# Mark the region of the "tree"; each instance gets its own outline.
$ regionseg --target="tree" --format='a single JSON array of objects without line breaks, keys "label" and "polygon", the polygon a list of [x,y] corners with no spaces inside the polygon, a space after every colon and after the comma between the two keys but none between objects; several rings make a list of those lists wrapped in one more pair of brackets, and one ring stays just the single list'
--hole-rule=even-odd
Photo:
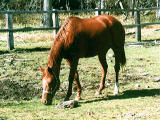
[{"label": "tree", "polygon": [[[52,13],[44,13],[43,22],[44,27],[52,27],[53,26]],[[52,10],[52,0],[44,0],[43,9],[45,11]]]},{"label": "tree", "polygon": [[131,18],[135,17],[134,16],[134,10],[133,10],[135,7],[135,0],[130,0],[130,9],[132,9],[132,11],[130,13]]},{"label": "tree", "polygon": [[[160,18],[160,8],[158,11],[157,9],[156,16],[159,20]],[[160,7],[160,0],[157,0],[157,7]]]}]

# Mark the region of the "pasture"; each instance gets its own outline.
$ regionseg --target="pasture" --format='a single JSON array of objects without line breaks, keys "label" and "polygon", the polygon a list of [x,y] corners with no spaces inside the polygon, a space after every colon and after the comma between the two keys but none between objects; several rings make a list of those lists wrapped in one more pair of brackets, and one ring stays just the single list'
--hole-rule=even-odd
[{"label": "pasture", "polygon": [[[41,64],[44,68],[47,62],[50,46],[53,39],[51,31],[46,32],[41,32],[15,33],[15,49],[9,52],[6,48],[6,41],[4,40],[5,34],[1,34],[0,49],[0,115],[0,119],[18,120],[27,119],[52,119],[57,120],[62,119],[66,120],[79,119],[89,120],[87,119],[104,119],[108,120],[115,119],[160,119],[160,82],[153,82],[154,79],[160,78],[159,74],[160,72],[160,46],[155,44],[148,43],[140,46],[125,46],[127,62],[126,66],[121,69],[119,78],[120,86],[120,95],[114,97],[113,92],[115,79],[114,66],[114,58],[107,57],[108,67],[109,65],[106,81],[106,86],[101,95],[95,97],[95,93],[99,86],[101,75],[101,68],[97,57],[82,59],[81,58],[78,67],[79,77],[82,87],[82,98],[77,108],[69,109],[57,109],[56,106],[58,103],[62,102],[67,91],[69,68],[64,59],[62,62],[60,76],[61,84],[60,88],[55,97],[51,106],[46,106],[41,103],[41,95],[42,91],[41,84],[41,76],[42,74],[39,67]],[[160,31],[147,30],[149,27],[142,30],[143,34],[142,39],[149,41],[155,41],[159,42],[160,36]],[[133,33],[126,36],[126,41],[129,42],[135,41]],[[76,95],[76,91],[74,87],[72,98]],[[158,26],[154,26],[154,30],[160,27]],[[107,53],[113,54],[111,50]],[[139,87],[136,87],[138,83]]]},{"label": "pasture", "polygon": [[[61,76],[60,74],[61,85],[60,89],[56,95],[56,97],[53,101],[53,105],[49,106],[42,105],[40,100],[41,92],[41,73],[39,68],[39,64],[45,66],[47,59],[48,53],[48,49],[24,49],[16,50],[12,52],[0,55],[0,64],[1,68],[0,70],[1,78],[0,89],[1,93],[0,98],[0,118],[5,119],[27,119],[25,118],[34,119],[149,119],[158,119],[160,116],[160,101],[159,103],[160,95],[160,82],[152,82],[153,79],[159,77],[160,69],[160,57],[159,46],[151,46],[147,45],[140,47],[125,47],[127,59],[127,64],[120,73],[120,95],[116,96],[113,95],[114,83],[115,79],[113,65],[114,67],[114,60],[115,59],[111,58],[113,62],[108,62],[109,68],[107,78],[106,87],[103,92],[99,97],[94,95],[98,87],[101,76],[101,71],[100,66],[97,60],[97,57],[85,59],[81,59],[79,64],[78,69],[80,76],[80,80],[83,88],[82,97],[84,99],[79,102],[79,107],[72,109],[56,109],[56,104],[60,103],[63,99],[67,89],[67,82],[69,70],[68,66],[64,60],[61,69]],[[141,84],[137,89],[136,84]],[[108,51],[111,53],[113,51]],[[76,93],[74,93],[73,98]]]}]

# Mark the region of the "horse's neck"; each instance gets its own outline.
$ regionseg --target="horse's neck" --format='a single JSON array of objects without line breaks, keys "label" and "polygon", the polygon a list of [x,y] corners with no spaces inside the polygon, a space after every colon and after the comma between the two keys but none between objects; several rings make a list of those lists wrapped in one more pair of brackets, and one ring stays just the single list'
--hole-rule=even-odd
[{"label": "horse's neck", "polygon": [[58,75],[59,75],[61,62],[62,60],[62,53],[61,55],[62,51],[63,44],[57,41],[54,41],[51,47],[51,48],[48,60],[48,66],[53,69],[54,72]]}]

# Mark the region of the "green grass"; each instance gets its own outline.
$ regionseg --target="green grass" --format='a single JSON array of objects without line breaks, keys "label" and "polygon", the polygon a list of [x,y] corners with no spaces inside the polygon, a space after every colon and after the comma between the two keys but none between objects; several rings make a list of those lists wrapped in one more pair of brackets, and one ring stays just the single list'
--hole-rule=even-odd
[{"label": "green grass", "polygon": [[[61,81],[61,87],[53,101],[53,105],[49,106],[42,105],[40,101],[41,93],[41,76],[42,74],[39,68],[40,65],[45,66],[46,64],[49,51],[48,49],[41,51],[41,49],[28,48],[24,49],[20,48],[10,52],[10,53],[0,55],[0,74],[1,80],[0,87],[1,91],[0,96],[0,118],[13,120],[14,119],[58,119],[82,119],[86,120],[91,119],[157,119],[160,117],[160,108],[159,110],[160,102],[159,103],[160,95],[160,82],[152,82],[153,79],[159,77],[160,69],[160,51],[159,53],[160,46],[145,46],[141,47],[125,47],[127,59],[127,64],[120,73],[120,96],[114,96],[113,93],[115,79],[114,68],[113,70],[114,62],[114,58],[112,63],[108,62],[109,66],[108,72],[107,79],[110,83],[104,90],[100,96],[96,96],[94,95],[99,85],[100,80],[101,76],[101,69],[97,57],[89,58],[80,60],[78,68],[80,79],[83,89],[82,95],[82,99],[79,103],[79,107],[72,109],[57,109],[55,106],[63,100],[67,90],[67,86],[63,82],[67,82],[69,70],[68,66],[64,60],[62,64],[60,77]],[[76,93],[76,92],[75,89],[71,98],[72,100]],[[10,58],[15,58],[12,62],[6,60]],[[134,87],[137,83],[141,86],[138,88]],[[18,60],[15,59],[24,59],[24,61]],[[145,88],[147,84],[150,88]],[[111,49],[108,53],[112,53]]]}]

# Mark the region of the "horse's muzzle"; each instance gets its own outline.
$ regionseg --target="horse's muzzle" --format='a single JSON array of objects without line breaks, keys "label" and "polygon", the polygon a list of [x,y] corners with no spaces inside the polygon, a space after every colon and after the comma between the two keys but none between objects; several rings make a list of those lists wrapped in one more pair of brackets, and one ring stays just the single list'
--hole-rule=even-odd
[{"label": "horse's muzzle", "polygon": [[45,105],[51,105],[52,103],[52,101],[48,101],[45,99],[40,101]]}]

